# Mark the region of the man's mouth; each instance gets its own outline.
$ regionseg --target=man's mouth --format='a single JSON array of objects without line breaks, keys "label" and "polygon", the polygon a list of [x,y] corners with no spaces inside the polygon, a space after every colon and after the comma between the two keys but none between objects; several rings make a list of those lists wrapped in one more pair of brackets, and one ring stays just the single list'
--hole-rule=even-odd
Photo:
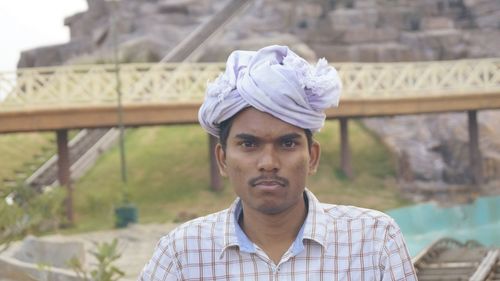
[{"label": "man's mouth", "polygon": [[270,177],[265,177],[261,176],[250,180],[249,183],[251,187],[260,186],[268,187],[277,186],[284,187],[288,185],[288,180],[284,178],[276,176]]}]

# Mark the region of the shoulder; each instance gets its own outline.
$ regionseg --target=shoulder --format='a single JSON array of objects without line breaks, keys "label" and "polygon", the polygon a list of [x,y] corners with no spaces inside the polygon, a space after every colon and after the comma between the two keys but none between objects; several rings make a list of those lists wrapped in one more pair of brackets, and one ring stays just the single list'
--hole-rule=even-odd
[{"label": "shoulder", "polygon": [[380,211],[364,208],[354,206],[340,205],[321,203],[321,206],[324,212],[334,218],[341,219],[372,219],[385,221],[388,220],[393,220],[388,215]]},{"label": "shoulder", "polygon": [[399,228],[393,218],[383,212],[375,210],[353,206],[339,205],[328,204],[322,203],[321,206],[324,212],[332,222],[339,223],[343,225],[347,224],[351,227],[358,226],[369,229],[378,229],[388,234],[388,232],[399,232]]},{"label": "shoulder", "polygon": [[189,221],[180,225],[161,238],[157,244],[152,257],[145,266],[140,276],[140,280],[177,280],[184,279],[181,277],[186,264],[191,264],[199,260],[198,256],[204,252],[210,252],[219,248],[224,235],[223,234],[226,220],[228,213],[228,209],[220,212],[212,214]]}]

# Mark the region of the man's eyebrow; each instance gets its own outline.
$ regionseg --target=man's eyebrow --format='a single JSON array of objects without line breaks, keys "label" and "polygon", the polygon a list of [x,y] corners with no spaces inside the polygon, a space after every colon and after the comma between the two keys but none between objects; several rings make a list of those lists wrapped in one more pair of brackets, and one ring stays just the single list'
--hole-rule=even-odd
[{"label": "man's eyebrow", "polygon": [[256,140],[259,138],[253,135],[244,133],[240,133],[240,134],[235,135],[235,139],[236,138],[244,140]]},{"label": "man's eyebrow", "polygon": [[296,133],[288,133],[290,134],[286,134],[279,137],[279,140],[283,141],[284,140],[293,140],[303,137],[300,134]]}]

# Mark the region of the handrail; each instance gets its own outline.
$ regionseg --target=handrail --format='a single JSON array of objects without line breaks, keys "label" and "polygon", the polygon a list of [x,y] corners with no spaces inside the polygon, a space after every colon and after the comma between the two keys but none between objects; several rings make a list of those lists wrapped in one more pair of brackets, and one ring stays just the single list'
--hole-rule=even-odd
[{"label": "handrail", "polygon": [[[466,94],[500,93],[500,58],[446,61],[381,63],[345,63],[333,64],[338,70],[343,82],[343,98],[355,99],[360,98],[396,98]],[[0,96],[8,96],[0,104],[0,111],[18,110],[22,108],[39,107],[81,107],[116,104],[114,65],[76,65],[67,66],[20,69],[14,72],[0,72]],[[122,82],[124,104],[136,104],[166,102],[198,102],[202,100],[207,81],[212,80],[224,70],[225,65],[221,63],[164,63],[160,64],[136,63],[137,64],[122,64],[120,71]]]}]

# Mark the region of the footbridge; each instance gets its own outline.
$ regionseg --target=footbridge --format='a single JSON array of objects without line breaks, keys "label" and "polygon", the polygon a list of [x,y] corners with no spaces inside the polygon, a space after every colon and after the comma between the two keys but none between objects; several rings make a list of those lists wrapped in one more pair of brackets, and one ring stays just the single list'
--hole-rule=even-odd
[{"label": "footbridge", "polygon": [[[344,86],[339,108],[327,110],[327,118],[350,118],[461,111],[474,111],[500,108],[500,58],[467,60],[402,63],[343,63],[334,65],[339,71]],[[0,95],[6,95],[5,100],[0,103],[0,133],[7,133],[66,129],[112,127],[117,125],[117,82],[114,65],[83,65],[40,68],[20,69],[14,72],[0,72]],[[123,64],[119,70],[124,115],[123,122],[128,126],[189,123],[197,123],[197,110],[202,101],[207,81],[212,80],[224,70],[224,63],[161,63],[157,64]]]},{"label": "footbridge", "polygon": [[[202,101],[207,81],[215,79],[224,69],[224,63],[156,63],[152,64],[122,64],[116,73],[116,65],[88,65],[22,69],[12,72],[0,72],[0,96],[6,96],[0,104],[0,133],[10,133],[40,131],[54,131],[61,132],[72,129],[117,127],[119,122],[118,105],[118,94],[120,92],[123,106],[123,122],[125,126],[141,126],[197,123],[197,111]],[[401,63],[347,63],[333,64],[338,70],[344,85],[339,108],[326,110],[327,118],[340,120],[341,151],[341,167],[347,175],[351,174],[347,119],[356,118],[450,112],[467,112],[469,118],[470,156],[476,183],[481,184],[482,175],[478,144],[477,111],[500,108],[500,58],[486,59]]]},{"label": "footbridge", "polygon": [[[339,71],[344,87],[339,108],[327,110],[327,118],[352,118],[463,111],[475,112],[479,110],[500,108],[500,58],[450,61],[402,63],[346,63],[334,65]],[[0,133],[7,133],[67,129],[113,127],[117,125],[117,82],[114,65],[83,65],[40,68],[20,69],[14,72],[0,72],[0,96],[7,96],[0,104]],[[125,64],[120,66],[119,73],[124,113],[124,123],[128,126],[192,123],[197,123],[197,110],[202,101],[207,81],[212,80],[225,69],[222,63],[161,63],[157,64]]]}]

